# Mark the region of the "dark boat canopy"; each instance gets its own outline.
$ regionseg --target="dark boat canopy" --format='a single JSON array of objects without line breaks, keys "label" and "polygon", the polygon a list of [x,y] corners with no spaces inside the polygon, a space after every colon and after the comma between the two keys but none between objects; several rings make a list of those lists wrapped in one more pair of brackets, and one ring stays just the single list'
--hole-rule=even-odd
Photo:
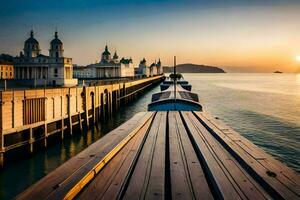
[{"label": "dark boat canopy", "polygon": [[193,93],[183,87],[189,84],[176,84],[176,88],[174,84],[169,84],[167,89],[163,90],[162,92],[156,93],[152,95],[152,101],[153,102],[148,105],[148,111],[201,111],[202,107],[199,103],[198,95],[195,93]]},{"label": "dark boat canopy", "polygon": [[[163,82],[160,86],[161,91],[163,91],[169,88],[171,86],[169,85],[174,85],[174,80],[175,79],[169,78]],[[180,80],[176,80],[176,83],[180,85],[180,86],[186,90],[191,91],[192,87],[188,82],[189,81],[187,81],[183,79],[178,79]]]},{"label": "dark boat canopy", "polygon": [[191,92],[191,86],[188,82],[184,80],[182,74],[176,73],[176,55],[174,58],[174,73],[170,74],[170,75],[160,86],[161,92],[152,95],[152,102],[148,106],[148,111],[202,111],[202,107],[199,102],[198,95]]}]

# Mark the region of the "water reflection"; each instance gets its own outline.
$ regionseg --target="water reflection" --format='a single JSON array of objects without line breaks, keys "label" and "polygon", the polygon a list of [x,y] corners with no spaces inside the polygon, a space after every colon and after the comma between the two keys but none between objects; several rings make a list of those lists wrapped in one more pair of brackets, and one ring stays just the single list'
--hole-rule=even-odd
[{"label": "water reflection", "polygon": [[232,74],[220,75],[216,74],[204,75],[186,74],[185,78],[189,80],[193,87],[194,92],[198,93],[204,110],[218,117],[223,121],[260,147],[275,157],[289,166],[300,172],[300,162],[299,158],[300,152],[300,94],[299,74]]}]

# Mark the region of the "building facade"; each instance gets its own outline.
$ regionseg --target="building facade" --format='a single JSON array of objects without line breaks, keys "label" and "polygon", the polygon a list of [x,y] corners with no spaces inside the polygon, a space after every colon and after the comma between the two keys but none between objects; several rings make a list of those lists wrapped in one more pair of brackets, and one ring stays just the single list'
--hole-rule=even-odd
[{"label": "building facade", "polygon": [[13,79],[14,77],[14,67],[12,62],[6,62],[0,61],[0,79]]},{"label": "building facade", "polygon": [[108,49],[108,47],[106,44],[104,52],[102,53],[100,61],[97,63],[88,65],[85,67],[75,67],[74,70],[74,77],[79,78],[110,78],[127,77],[131,77],[135,76],[133,63],[131,58],[129,59],[122,58],[120,61],[118,56],[116,51],[112,57],[111,54]]},{"label": "building facade", "polygon": [[64,57],[63,52],[64,54],[63,44],[59,38],[56,30],[54,37],[50,44],[49,56],[41,54],[41,50],[38,41],[34,37],[33,31],[31,31],[30,36],[25,42],[23,52],[21,52],[19,56],[15,58],[14,69],[15,79],[24,80],[33,80],[35,85],[41,85],[64,86],[73,86],[77,85],[77,79],[73,79],[73,71],[72,58]]},{"label": "building facade", "polygon": [[150,65],[151,66],[147,65],[147,62],[145,58],[142,59],[144,60],[141,60],[139,65],[138,74],[143,76],[150,77],[163,74],[163,70],[162,65],[160,59],[159,60],[157,63],[155,62]]}]

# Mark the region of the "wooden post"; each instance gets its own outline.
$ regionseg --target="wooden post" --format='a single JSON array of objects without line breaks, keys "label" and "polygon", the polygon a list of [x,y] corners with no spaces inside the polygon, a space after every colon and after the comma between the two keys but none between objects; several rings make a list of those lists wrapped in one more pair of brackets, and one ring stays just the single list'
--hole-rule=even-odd
[{"label": "wooden post", "polygon": [[91,95],[93,106],[92,104],[92,108],[93,122],[94,126],[96,122],[96,114],[95,116],[96,110],[95,112],[96,107],[95,94],[94,92],[92,96]]},{"label": "wooden post", "polygon": [[[15,104],[15,99],[13,99],[12,102],[12,128],[16,127],[15,126],[15,117],[16,113]],[[13,94],[13,98],[16,98],[14,96]]]},{"label": "wooden post", "polygon": [[126,106],[128,98],[127,95],[127,90],[128,89],[124,88],[124,103]]},{"label": "wooden post", "polygon": [[61,122],[61,138],[63,141],[64,137],[64,120],[62,117]]},{"label": "wooden post", "polygon": [[118,110],[117,107],[118,109],[117,97],[118,99],[117,95],[117,91],[113,91],[113,95],[114,93],[113,98],[113,112],[117,111]]},{"label": "wooden post", "polygon": [[106,93],[103,93],[102,106],[101,105],[102,108],[101,113],[102,111],[102,115],[100,116],[102,116],[102,120],[105,120],[106,118],[106,113],[107,101],[107,97]]},{"label": "wooden post", "polygon": [[4,152],[0,152],[0,169],[4,167]]},{"label": "wooden post", "polygon": [[73,127],[72,122],[71,107],[71,98],[70,89],[69,87],[68,102],[68,113],[69,127],[70,132],[71,136],[73,132],[72,125]]},{"label": "wooden post", "polygon": [[79,124],[81,132],[83,131],[82,122],[81,113],[79,112],[78,114]]},{"label": "wooden post", "polygon": [[44,146],[46,149],[47,145],[47,139],[48,135],[47,128],[47,124],[45,120],[44,129]]},{"label": "wooden post", "polygon": [[30,130],[30,137],[29,141],[30,147],[30,153],[33,153],[33,130],[31,126],[29,130]]},{"label": "wooden post", "polygon": [[84,87],[84,93],[85,99],[84,97],[85,102],[84,106],[85,104],[85,120],[87,128],[89,129],[89,122],[88,109],[88,105],[87,94],[86,87]]},{"label": "wooden post", "polygon": [[121,100],[120,99],[121,95],[121,91],[119,87],[117,94],[118,94],[117,102],[119,103],[117,103],[118,107],[118,111],[119,110],[121,106]]},{"label": "wooden post", "polygon": [[102,121],[104,118],[104,106],[105,108],[104,103],[104,93],[101,93],[100,96],[101,100],[100,101],[100,120]]},{"label": "wooden post", "polygon": [[109,96],[109,115],[111,118],[112,114],[112,94],[110,91]]},{"label": "wooden post", "polygon": [[47,126],[47,101],[48,103],[45,93],[45,88],[44,91],[44,99],[45,97],[44,101],[45,101],[44,107],[45,105],[44,110],[45,110],[44,115],[44,121],[45,119],[44,124],[44,146],[46,149],[47,145],[47,139],[48,135]]},{"label": "wooden post", "polygon": [[101,119],[101,103],[102,105],[101,98],[101,94],[99,90],[98,92],[98,97],[99,95],[98,99],[99,103],[98,108],[98,121],[102,120]]},{"label": "wooden post", "polygon": [[0,168],[3,168],[4,166],[4,150],[5,152],[4,147],[4,136],[1,132],[0,142],[0,146],[1,144],[0,149]]}]

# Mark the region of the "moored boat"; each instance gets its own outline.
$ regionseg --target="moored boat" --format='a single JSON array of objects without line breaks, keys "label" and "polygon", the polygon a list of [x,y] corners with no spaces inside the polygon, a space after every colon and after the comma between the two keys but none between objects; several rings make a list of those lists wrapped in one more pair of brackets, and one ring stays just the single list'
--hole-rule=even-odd
[{"label": "moored boat", "polygon": [[202,107],[199,102],[198,94],[191,92],[191,86],[188,81],[184,80],[182,75],[176,73],[176,57],[174,57],[174,73],[170,74],[167,80],[162,83],[160,87],[161,88],[161,92],[152,95],[152,102],[148,106],[148,111],[202,111]]}]

